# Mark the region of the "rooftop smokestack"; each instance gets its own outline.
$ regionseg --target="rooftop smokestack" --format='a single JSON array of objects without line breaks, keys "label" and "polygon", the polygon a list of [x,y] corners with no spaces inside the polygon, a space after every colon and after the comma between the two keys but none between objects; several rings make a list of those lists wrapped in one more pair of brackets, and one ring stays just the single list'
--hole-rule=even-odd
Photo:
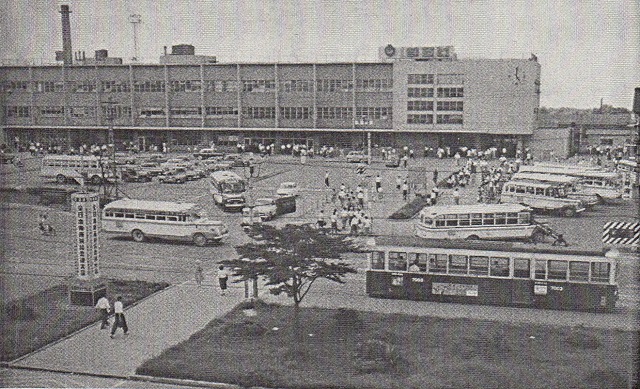
[{"label": "rooftop smokestack", "polygon": [[71,36],[70,17],[69,15],[71,12],[68,5],[61,5],[60,13],[62,14],[62,27],[63,49],[63,61],[64,65],[72,65],[73,61],[73,57],[71,41]]}]

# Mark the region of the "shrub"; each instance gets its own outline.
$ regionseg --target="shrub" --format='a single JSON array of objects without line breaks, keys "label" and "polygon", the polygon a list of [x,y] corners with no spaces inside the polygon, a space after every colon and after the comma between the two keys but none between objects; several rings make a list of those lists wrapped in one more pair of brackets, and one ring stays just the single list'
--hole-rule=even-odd
[{"label": "shrub", "polygon": [[383,373],[395,372],[401,366],[401,356],[395,345],[387,341],[379,339],[369,339],[357,345],[354,357],[354,363],[356,371],[363,374],[376,372]]}]

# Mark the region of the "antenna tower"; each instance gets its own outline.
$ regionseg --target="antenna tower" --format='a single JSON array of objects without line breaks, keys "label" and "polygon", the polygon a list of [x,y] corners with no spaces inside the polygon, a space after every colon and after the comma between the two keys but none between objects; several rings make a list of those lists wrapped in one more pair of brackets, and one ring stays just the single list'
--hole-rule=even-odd
[{"label": "antenna tower", "polygon": [[141,23],[141,15],[137,14],[131,14],[129,17],[129,21],[132,25],[133,27],[134,49],[134,56],[132,59],[133,63],[138,61],[138,56],[137,35],[137,25]]}]

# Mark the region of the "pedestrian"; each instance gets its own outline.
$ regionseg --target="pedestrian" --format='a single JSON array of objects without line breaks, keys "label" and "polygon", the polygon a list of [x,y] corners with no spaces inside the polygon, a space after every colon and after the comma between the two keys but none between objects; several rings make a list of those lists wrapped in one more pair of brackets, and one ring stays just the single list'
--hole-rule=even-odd
[{"label": "pedestrian", "polygon": [[406,168],[407,168],[408,158],[407,154],[406,156],[405,154],[402,158],[403,163],[403,167]]},{"label": "pedestrian", "polygon": [[326,187],[329,188],[330,186],[329,175],[329,171],[327,170],[325,174],[324,182]]},{"label": "pedestrian", "polygon": [[324,210],[320,210],[317,217],[317,225],[318,229],[322,229],[324,228],[326,224]]},{"label": "pedestrian", "polygon": [[111,308],[109,301],[106,297],[107,296],[102,296],[98,301],[95,307],[100,313],[101,317],[101,325],[100,329],[103,329],[108,328],[109,324],[110,324],[108,319],[110,310]]},{"label": "pedestrian", "polygon": [[118,296],[114,305],[114,312],[115,316],[113,325],[112,325],[110,337],[113,339],[117,328],[121,327],[124,331],[124,335],[128,335],[128,328],[124,314],[123,309],[122,297]]},{"label": "pedestrian", "polygon": [[401,189],[402,181],[402,179],[400,175],[398,175],[396,179],[396,187],[399,191]]},{"label": "pedestrian", "polygon": [[223,265],[220,265],[217,271],[217,276],[219,283],[220,291],[220,295],[226,295],[227,285],[229,274],[226,270]]},{"label": "pedestrian", "polygon": [[453,192],[453,198],[456,205],[459,205],[460,198],[460,194],[458,188],[455,188]]},{"label": "pedestrian", "polygon": [[200,260],[196,260],[195,275],[195,280],[199,287],[200,286],[202,285],[203,278],[204,280],[203,268]]},{"label": "pedestrian", "polygon": [[404,200],[406,201],[408,196],[408,191],[409,187],[407,182],[406,179],[402,185],[402,189],[403,199]]},{"label": "pedestrian", "polygon": [[438,176],[438,172],[437,168],[435,168],[433,174],[433,181],[436,186],[437,184]]},{"label": "pedestrian", "polygon": [[337,233],[338,231],[338,213],[337,209],[334,209],[332,214],[330,218],[331,228],[331,232],[333,233]]},{"label": "pedestrian", "polygon": [[375,177],[375,181],[376,191],[378,191],[381,187],[381,179],[380,174],[377,174],[376,179]]}]

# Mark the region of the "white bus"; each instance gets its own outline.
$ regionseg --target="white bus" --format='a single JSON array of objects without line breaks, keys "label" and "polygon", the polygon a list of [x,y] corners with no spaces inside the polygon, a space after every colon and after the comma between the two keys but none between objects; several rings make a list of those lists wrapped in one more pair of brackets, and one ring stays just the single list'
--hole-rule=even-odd
[{"label": "white bus", "polygon": [[535,210],[544,211],[548,211],[560,214],[567,217],[571,217],[585,210],[584,203],[580,200],[568,198],[566,191],[563,186],[553,183],[546,183],[531,181],[522,181],[512,180],[504,183],[500,197],[500,202],[505,203],[520,204],[528,206]]},{"label": "white bus", "polygon": [[42,160],[40,176],[47,179],[55,179],[58,183],[63,184],[71,180],[75,181],[82,184],[84,180],[88,180],[93,184],[101,184],[104,178],[109,178],[113,177],[113,173],[111,165],[107,159],[94,156],[72,155],[45,155]]},{"label": "white bus", "polygon": [[583,187],[580,183],[580,178],[572,176],[555,174],[518,172],[511,176],[512,180],[525,180],[552,183],[556,183],[563,186],[565,188],[568,198],[582,200],[586,205],[591,206],[602,203],[603,201],[601,197],[593,193],[587,193],[583,191]]},{"label": "white bus", "polygon": [[531,208],[517,204],[477,204],[473,205],[450,205],[425,207],[420,213],[415,226],[415,236],[431,239],[466,239],[470,240],[485,239],[495,240],[520,239],[539,241],[543,239],[545,231],[533,220]]},{"label": "white bus", "polygon": [[181,203],[161,201],[153,201],[130,199],[122,199],[107,204],[103,210],[102,219],[102,228],[104,232],[131,236],[135,242],[141,242],[150,237],[187,241],[191,241],[198,246],[205,246],[209,241],[220,242],[228,235],[228,227],[221,222],[208,219],[198,205],[191,203]]},{"label": "white bus", "polygon": [[236,173],[226,170],[222,170],[211,173],[210,178],[210,190],[214,203],[221,206],[226,210],[227,209],[241,211],[246,202],[244,195],[247,189],[245,180]]},{"label": "white bus", "polygon": [[537,173],[560,175],[567,175],[579,178],[583,193],[599,195],[602,199],[608,199],[621,198],[624,192],[619,174],[615,172],[610,172],[599,170],[590,169],[590,170],[572,168],[530,165],[521,165],[518,172]]}]

